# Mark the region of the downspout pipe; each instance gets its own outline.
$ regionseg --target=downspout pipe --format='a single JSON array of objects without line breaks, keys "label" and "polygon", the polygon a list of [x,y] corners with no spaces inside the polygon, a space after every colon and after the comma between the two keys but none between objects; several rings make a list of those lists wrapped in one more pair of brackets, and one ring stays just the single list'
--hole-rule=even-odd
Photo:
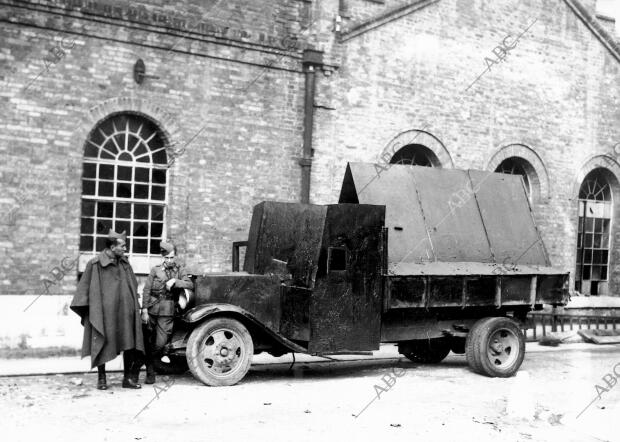
[{"label": "downspout pipe", "polygon": [[312,145],[316,81],[316,70],[323,67],[323,52],[312,49],[306,49],[303,53],[303,58],[302,62],[305,81],[304,108],[303,152],[302,157],[298,160],[301,167],[301,203],[308,204],[310,201],[310,188],[311,170],[313,155],[313,149]]}]

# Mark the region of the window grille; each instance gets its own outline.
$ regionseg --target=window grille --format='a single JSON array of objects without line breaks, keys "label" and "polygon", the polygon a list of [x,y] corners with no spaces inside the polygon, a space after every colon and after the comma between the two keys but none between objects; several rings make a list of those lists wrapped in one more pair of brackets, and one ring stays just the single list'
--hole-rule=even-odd
[{"label": "window grille", "polygon": [[575,283],[575,289],[585,294],[594,295],[606,294],[608,276],[610,235],[611,227],[612,197],[610,185],[601,172],[595,170],[588,175],[581,186],[579,194],[579,212]]},{"label": "window grille", "polygon": [[402,147],[395,153],[390,161],[391,164],[401,164],[422,166],[429,167],[435,167],[434,155],[431,150],[422,145],[413,144]]},{"label": "window grille", "polygon": [[163,135],[155,124],[143,117],[131,114],[117,114],[103,121],[90,134],[85,145],[82,181],[80,252],[100,252],[104,247],[105,239],[110,228],[118,232],[126,231],[128,252],[130,256],[160,255],[159,243],[163,237],[167,195],[167,157]]}]

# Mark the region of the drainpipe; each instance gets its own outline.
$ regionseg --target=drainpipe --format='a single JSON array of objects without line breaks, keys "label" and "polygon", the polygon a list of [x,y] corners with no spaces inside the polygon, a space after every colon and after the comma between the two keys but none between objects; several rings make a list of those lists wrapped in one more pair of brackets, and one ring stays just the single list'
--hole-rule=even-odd
[{"label": "drainpipe", "polygon": [[304,118],[303,147],[303,154],[299,161],[301,168],[301,202],[305,204],[309,204],[311,168],[313,153],[312,143],[313,133],[313,120],[315,89],[315,78],[317,68],[323,67],[323,52],[311,49],[306,49],[303,53],[303,58],[302,62],[305,79]]}]

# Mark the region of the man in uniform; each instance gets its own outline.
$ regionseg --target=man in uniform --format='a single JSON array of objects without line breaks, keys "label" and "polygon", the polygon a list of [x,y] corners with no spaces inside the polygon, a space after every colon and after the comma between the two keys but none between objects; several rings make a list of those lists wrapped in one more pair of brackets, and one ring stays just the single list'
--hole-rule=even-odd
[{"label": "man in uniform", "polygon": [[138,374],[144,346],[137,289],[137,281],[132,268],[125,256],[126,246],[126,232],[119,234],[110,229],[104,249],[99,255],[89,261],[78,284],[76,293],[71,304],[71,309],[80,316],[84,331],[82,350],[82,357],[91,355],[91,367],[98,367],[98,378],[97,389],[107,390],[105,363],[117,357],[119,353],[123,352],[124,374],[122,388],[139,389]]},{"label": "man in uniform", "polygon": [[172,334],[175,308],[175,297],[181,289],[193,289],[193,284],[183,269],[176,263],[176,245],[163,241],[160,244],[163,263],[152,268],[143,290],[141,321],[146,325],[149,331],[145,339],[147,376],[144,383],[151,384],[155,382],[154,361],[162,358],[164,349]]}]

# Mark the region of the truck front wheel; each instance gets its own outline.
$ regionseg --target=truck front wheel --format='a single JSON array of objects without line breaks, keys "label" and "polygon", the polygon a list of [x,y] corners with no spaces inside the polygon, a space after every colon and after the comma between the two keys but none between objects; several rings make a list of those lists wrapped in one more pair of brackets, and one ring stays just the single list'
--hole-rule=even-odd
[{"label": "truck front wheel", "polygon": [[444,338],[435,338],[431,339],[425,339],[400,342],[398,345],[399,352],[412,361],[425,364],[433,364],[441,362],[450,353],[450,343]]},{"label": "truck front wheel", "polygon": [[517,372],[523,361],[525,352],[525,340],[521,328],[517,322],[509,318],[503,317],[482,318],[476,322],[467,336],[465,353],[468,364],[474,372],[492,377],[511,377]]},{"label": "truck front wheel", "polygon": [[226,386],[233,385],[240,381],[249,370],[254,349],[252,338],[246,327],[240,322],[231,318],[221,317],[208,320],[192,331],[187,344],[186,357],[190,370],[194,376],[205,384],[211,386]]}]

